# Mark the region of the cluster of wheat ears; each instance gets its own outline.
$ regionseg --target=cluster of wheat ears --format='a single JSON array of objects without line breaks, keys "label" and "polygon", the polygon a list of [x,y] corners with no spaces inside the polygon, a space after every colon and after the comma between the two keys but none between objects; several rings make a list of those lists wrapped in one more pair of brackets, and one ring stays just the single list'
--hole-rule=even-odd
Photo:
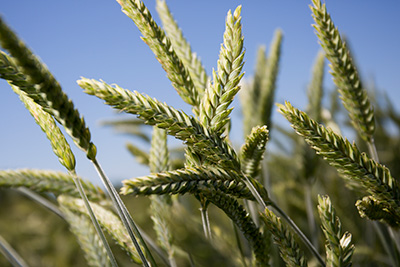
[{"label": "cluster of wheat ears", "polygon": [[[129,150],[150,168],[151,175],[125,180],[119,193],[107,177],[96,158],[96,148],[83,118],[47,68],[2,20],[0,20],[0,43],[5,52],[0,51],[0,77],[6,80],[46,135],[54,152],[68,173],[40,170],[0,170],[0,188],[15,188],[37,201],[66,220],[79,242],[89,266],[118,266],[120,261],[109,245],[110,238],[129,255],[132,265],[159,266],[196,265],[197,259],[189,249],[178,244],[179,234],[174,227],[174,221],[189,214],[201,218],[203,241],[228,255],[226,265],[261,266],[306,266],[311,265],[334,266],[349,266],[362,263],[364,257],[376,263],[400,266],[400,240],[397,230],[400,225],[400,192],[398,183],[388,168],[380,164],[374,140],[376,115],[348,48],[334,24],[324,4],[317,0],[312,0],[310,7],[315,22],[314,27],[323,50],[318,54],[309,88],[309,103],[306,113],[294,107],[290,103],[278,104],[279,111],[291,124],[297,135],[286,133],[294,142],[297,158],[285,172],[285,157],[271,157],[272,164],[268,165],[264,157],[271,127],[271,114],[274,107],[274,93],[279,63],[282,33],[277,30],[267,56],[264,48],[259,49],[254,76],[249,83],[241,83],[244,54],[240,6],[227,14],[225,30],[216,69],[210,77],[184,37],[164,0],[157,0],[157,9],[163,25],[163,29],[157,25],[141,0],[118,0],[124,13],[136,24],[142,34],[142,39],[151,49],[162,66],[176,91],[192,108],[193,115],[188,115],[181,111],[146,95],[93,79],[81,78],[78,83],[85,93],[95,96],[117,110],[135,115],[153,129],[149,154],[130,144]],[[361,152],[361,148],[341,136],[339,129],[322,125],[335,125],[334,116],[325,116],[321,105],[325,58],[330,62],[331,74],[351,123],[360,138],[358,141],[369,153]],[[331,191],[338,200],[343,197],[347,205],[355,203],[341,194],[352,194],[358,198],[356,204],[363,230],[379,237],[377,241],[363,243],[343,229],[338,215],[348,216],[334,208],[329,195]],[[147,195],[151,202],[150,210],[155,232],[155,242],[138,227],[119,194],[135,196]],[[75,170],[75,158],[60,127],[64,127],[65,131],[93,164],[107,192],[79,178]],[[238,151],[229,140],[231,104],[239,89],[241,93],[245,142]],[[0,250],[14,266],[27,266],[25,260],[0,235]],[[167,134],[182,140],[184,145],[184,159],[172,159],[167,146]],[[231,220],[233,227],[221,230],[209,215],[210,206],[218,207]],[[187,210],[182,194],[194,195],[199,204],[201,212]],[[330,175],[321,158],[336,169],[334,181],[321,177]],[[375,250],[385,256],[380,260],[369,255]],[[222,250],[224,240],[236,244]],[[356,237],[362,240],[363,233],[357,233]],[[358,241],[363,249],[357,250]],[[290,192],[292,198],[282,193]],[[197,223],[186,227],[198,227]],[[336,177],[337,172],[343,180]]]}]

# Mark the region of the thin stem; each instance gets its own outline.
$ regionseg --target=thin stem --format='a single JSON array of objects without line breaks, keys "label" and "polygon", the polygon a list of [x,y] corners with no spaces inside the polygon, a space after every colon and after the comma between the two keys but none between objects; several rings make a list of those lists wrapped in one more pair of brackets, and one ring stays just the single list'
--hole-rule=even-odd
[{"label": "thin stem", "polygon": [[312,242],[317,251],[318,251],[318,228],[316,227],[314,214],[313,210],[313,206],[311,194],[311,185],[307,182],[305,186],[305,199],[307,218],[309,227],[312,238]]},{"label": "thin stem", "polygon": [[142,264],[147,267],[151,267],[150,266],[137,240],[135,236],[136,235],[145,251],[148,258],[152,266],[157,266],[145,242],[132,218],[129,213],[125,205],[122,201],[119,195],[109,179],[108,178],[99,164],[96,159],[93,159],[92,162],[102,181],[108,192],[121,220],[125,227],[142,261]]},{"label": "thin stem", "polygon": [[208,209],[202,205],[201,209],[200,207],[202,221],[203,227],[204,232],[206,239],[210,240],[212,239],[210,225],[208,213]]},{"label": "thin stem", "polygon": [[16,190],[26,196],[40,204],[54,213],[63,219],[65,219],[65,217],[64,215],[57,206],[47,199],[43,197],[37,193],[32,191],[27,188],[23,187],[20,187],[16,189]]},{"label": "thin stem", "polygon": [[240,237],[239,232],[235,223],[232,220],[232,223],[234,231],[236,242],[240,253],[240,257],[243,265],[245,267],[247,267],[247,265],[244,252],[242,243]]},{"label": "thin stem", "polygon": [[108,256],[112,265],[112,266],[117,267],[118,265],[106,238],[94,213],[90,205],[87,197],[85,193],[80,179],[73,170],[71,173],[73,176],[74,181],[76,186],[88,212],[88,213],[97,233],[99,236],[104,246]]},{"label": "thin stem", "polygon": [[321,256],[320,256],[318,252],[309,240],[304,234],[286,213],[278,206],[273,202],[271,202],[271,206],[286,220],[293,229],[299,236],[314,255],[322,266],[325,266],[325,263]]},{"label": "thin stem", "polygon": [[316,249],[309,240],[304,234],[285,212],[279,208],[276,204],[269,199],[263,199],[263,198],[257,190],[250,179],[246,175],[242,174],[245,178],[244,182],[251,192],[257,201],[263,208],[264,211],[266,209],[268,205],[270,205],[275,208],[278,212],[290,225],[303,241],[305,244],[315,256],[322,266],[326,266],[324,261]]},{"label": "thin stem", "polygon": [[28,265],[22,258],[8,243],[0,234],[0,253],[4,255],[9,262],[14,266],[25,267],[29,266]]},{"label": "thin stem", "polygon": [[165,254],[161,248],[153,241],[151,237],[149,237],[138,225],[137,227],[138,229],[146,243],[150,244],[149,245],[156,253],[166,265],[166,266],[170,266],[172,267],[177,265],[173,265],[171,263],[170,257],[167,258]]}]

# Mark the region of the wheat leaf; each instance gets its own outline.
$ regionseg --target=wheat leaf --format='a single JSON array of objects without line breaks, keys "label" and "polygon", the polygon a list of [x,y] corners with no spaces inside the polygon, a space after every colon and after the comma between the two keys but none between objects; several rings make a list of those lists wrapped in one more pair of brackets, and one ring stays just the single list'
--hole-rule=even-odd
[{"label": "wheat leaf", "polygon": [[124,13],[130,18],[131,18],[143,35],[142,39],[151,49],[166,72],[168,77],[172,83],[172,84],[184,101],[193,106],[195,114],[200,102],[199,95],[187,70],[184,65],[175,52],[168,37],[166,36],[164,32],[156,23],[153,19],[149,11],[142,1],[138,0],[116,0],[121,6]]},{"label": "wheat leaf", "polygon": [[357,184],[364,189],[365,193],[370,194],[378,200],[388,204],[398,214],[400,214],[400,202],[399,187],[397,182],[391,175],[389,169],[373,160],[368,157],[365,153],[361,153],[355,144],[352,144],[347,140],[309,118],[307,114],[293,107],[290,103],[286,102],[286,106],[279,105],[280,111],[292,125],[298,134],[304,137],[308,144],[331,165],[336,168],[341,175],[348,180]]},{"label": "wheat leaf", "polygon": [[226,29],[224,35],[224,40],[221,46],[217,72],[213,71],[213,85],[207,88],[201,102],[200,116],[200,120],[203,125],[211,127],[211,129],[217,132],[221,132],[225,126],[229,121],[229,115],[232,110],[227,108],[232,102],[234,97],[240,89],[239,83],[243,75],[242,70],[244,62],[243,38],[241,28],[241,19],[240,15],[241,11],[241,6],[236,8],[233,14],[229,10],[226,20]]},{"label": "wheat leaf", "polygon": [[[21,169],[19,170],[4,170],[0,171],[0,187],[19,187],[23,186],[37,192],[50,192],[56,195],[64,194],[76,197],[80,197],[79,193],[74,182],[74,176],[72,175],[61,172],[41,170],[27,169]],[[101,201],[105,200],[105,194],[100,188],[87,181],[82,180],[82,185],[88,197],[91,201]]]},{"label": "wheat leaf", "polygon": [[268,140],[269,132],[266,126],[260,127],[254,127],[249,135],[246,139],[245,143],[242,147],[240,152],[242,169],[245,174],[246,175],[251,177],[256,178],[261,168],[261,162],[263,158],[266,146]]},{"label": "wheat leaf", "polygon": [[362,138],[369,142],[371,141],[375,129],[374,114],[373,109],[368,98],[367,92],[363,87],[357,70],[346,44],[342,39],[338,30],[335,26],[326,8],[326,4],[321,4],[321,0],[312,0],[313,6],[310,7],[312,11],[314,20],[316,24],[313,25],[315,29],[321,45],[325,52],[327,58],[330,62],[331,72],[334,81],[339,90],[344,105],[348,111],[353,125],[358,131]]},{"label": "wheat leaf", "polygon": [[299,247],[299,246],[290,230],[273,212],[266,208],[264,213],[260,213],[263,220],[268,231],[272,234],[274,241],[279,247],[280,254],[282,258],[288,266],[307,266],[307,260],[305,259],[303,251]]},{"label": "wheat leaf", "polygon": [[341,224],[340,219],[336,216],[336,212],[328,196],[322,196],[318,195],[318,210],[320,218],[322,223],[322,227],[325,237],[327,241],[325,246],[327,258],[326,261],[327,266],[341,266],[346,267],[352,266],[351,258],[354,250],[354,246],[351,242],[351,233],[345,232],[342,236]]},{"label": "wheat leaf", "polygon": [[156,9],[159,15],[163,25],[165,31],[170,40],[176,54],[180,58],[187,69],[193,81],[195,87],[199,95],[199,99],[201,99],[207,86],[209,78],[199,58],[196,54],[192,52],[190,45],[184,37],[182,31],[179,27],[168,7],[165,0],[156,0]]}]

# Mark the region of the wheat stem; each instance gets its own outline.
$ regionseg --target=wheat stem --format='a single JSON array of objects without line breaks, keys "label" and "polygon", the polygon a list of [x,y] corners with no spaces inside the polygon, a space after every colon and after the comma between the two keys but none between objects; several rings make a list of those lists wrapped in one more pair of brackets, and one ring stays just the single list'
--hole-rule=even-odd
[{"label": "wheat stem", "polygon": [[0,251],[5,257],[13,266],[24,267],[28,267],[28,265],[23,259],[10,245],[0,234]]},{"label": "wheat stem", "polygon": [[104,172],[97,160],[93,158],[92,162],[101,179],[109,194],[121,220],[127,230],[130,237],[141,259],[144,266],[149,267],[149,264],[135,236],[136,235],[144,249],[149,260],[152,266],[157,266],[152,256],[137,227],[127,209],[114,187],[109,179]]}]

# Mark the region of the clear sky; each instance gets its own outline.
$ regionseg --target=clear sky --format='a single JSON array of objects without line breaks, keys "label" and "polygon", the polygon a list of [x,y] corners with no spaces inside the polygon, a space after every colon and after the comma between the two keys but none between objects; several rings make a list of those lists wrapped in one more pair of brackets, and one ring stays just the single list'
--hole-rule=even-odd
[{"label": "clear sky", "polygon": [[[109,83],[117,83],[121,87],[145,93],[176,108],[188,111],[188,107],[175,92],[159,64],[150,50],[140,39],[140,34],[133,22],[122,12],[117,2],[113,0],[30,1],[26,0],[9,1],[3,0],[0,8],[0,12],[5,20],[40,58],[45,62],[84,117],[91,130],[93,140],[98,148],[98,157],[106,172],[114,181],[148,174],[148,170],[137,164],[125,150],[127,140],[141,146],[140,142],[127,136],[117,134],[109,128],[100,126],[99,122],[105,119],[120,118],[113,110],[94,97],[85,95],[75,81],[82,77],[102,79]],[[282,29],[284,36],[276,102],[291,101],[296,107],[304,108],[306,104],[306,89],[314,59],[319,49],[317,38],[311,25],[313,23],[309,7],[310,1],[295,0],[237,1],[228,0],[182,1],[168,0],[168,4],[194,51],[198,53],[209,74],[216,65],[223,33],[225,17],[228,10],[242,3],[242,20],[246,51],[244,72],[248,78],[253,72],[255,54],[259,45],[269,45],[275,29]],[[400,76],[399,71],[400,49],[400,15],[400,2],[396,0],[381,1],[371,0],[326,0],[328,9],[336,25],[349,41],[361,75],[367,81],[374,81],[377,87],[387,92],[392,99],[400,99]],[[33,168],[64,170],[52,152],[49,142],[4,80],[0,82],[0,149],[0,169]],[[75,148],[71,141],[77,160],[78,174],[99,184],[96,174],[82,152]],[[241,144],[240,114],[239,103],[234,101],[236,109],[233,113],[233,129],[236,143]],[[155,19],[159,23],[155,8],[155,1],[144,1]],[[326,87],[332,88],[331,78],[326,76]],[[275,113],[274,120],[282,120],[281,116]]]}]

